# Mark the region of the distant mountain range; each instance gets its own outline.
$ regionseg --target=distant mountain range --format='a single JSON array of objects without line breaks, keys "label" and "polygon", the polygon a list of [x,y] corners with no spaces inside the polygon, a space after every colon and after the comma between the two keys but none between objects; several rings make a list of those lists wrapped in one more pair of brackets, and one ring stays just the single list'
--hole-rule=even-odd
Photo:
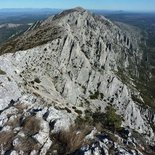
[{"label": "distant mountain range", "polygon": [[0,12],[36,12],[49,11],[60,11],[64,9],[47,8],[3,8],[5,9],[0,9]]},{"label": "distant mountain range", "polygon": [[[64,10],[65,9],[55,8],[2,8],[1,7],[0,12],[56,12],[56,13]],[[132,13],[130,12],[135,13],[139,12],[140,11],[133,11],[117,10],[106,10],[102,9],[104,10],[93,9],[89,9],[87,10],[92,11],[96,13]],[[151,13],[155,13],[155,12],[148,12]],[[147,12],[143,11],[145,12],[141,12],[142,13]]]},{"label": "distant mountain range", "polygon": [[[65,10],[63,9],[49,8],[2,8],[1,10],[0,8],[0,12],[56,12],[56,13]],[[101,13],[122,13],[127,12],[129,11],[119,10],[101,10],[93,9],[89,9],[89,11],[99,13],[103,12]]]}]

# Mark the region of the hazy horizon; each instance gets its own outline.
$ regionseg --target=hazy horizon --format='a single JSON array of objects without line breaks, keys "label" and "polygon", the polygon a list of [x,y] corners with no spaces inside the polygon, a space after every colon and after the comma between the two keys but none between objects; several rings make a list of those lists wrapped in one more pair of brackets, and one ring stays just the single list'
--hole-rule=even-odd
[{"label": "hazy horizon", "polygon": [[58,1],[50,0],[36,0],[38,1],[34,0],[6,0],[1,2],[0,3],[0,9],[66,9],[73,8],[79,6],[80,6],[86,9],[97,10],[104,10],[117,11],[121,10],[126,11],[147,12],[155,12],[155,0],[117,0],[117,3],[116,0],[97,0],[99,1],[91,0],[56,0]]},{"label": "hazy horizon", "polygon": [[[61,10],[59,11],[63,10],[61,11],[68,9],[73,9],[71,8],[0,8],[0,12],[10,11],[11,12],[21,12],[28,11],[26,12],[31,11],[35,11],[33,12],[38,11],[43,11],[41,10],[48,11],[52,11],[57,10],[55,11]],[[83,9],[98,11],[113,12],[129,12],[133,13],[131,12],[136,13],[155,13],[155,10],[151,11],[153,10],[147,11],[149,10],[142,10],[144,11],[140,10],[120,10],[122,9],[118,10],[103,9],[89,9],[85,8]],[[74,6],[73,8],[75,8]]]}]

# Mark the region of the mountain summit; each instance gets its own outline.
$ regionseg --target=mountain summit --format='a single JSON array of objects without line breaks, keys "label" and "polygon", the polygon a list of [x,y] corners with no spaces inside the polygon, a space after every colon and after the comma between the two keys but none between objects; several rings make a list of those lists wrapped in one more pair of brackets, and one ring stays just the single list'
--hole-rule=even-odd
[{"label": "mountain summit", "polygon": [[0,122],[1,128],[0,135],[2,150],[3,154],[9,152],[16,155],[21,154],[41,155],[48,154],[73,154],[88,155],[92,154],[96,155],[105,154],[122,154],[141,155],[147,153],[152,153],[154,144],[155,137],[153,129],[154,117],[154,113],[149,106],[147,106],[137,86],[133,77],[137,79],[140,77],[139,69],[143,59],[143,52],[140,46],[142,44],[140,31],[127,25],[120,23],[114,23],[102,16],[98,16],[78,7],[78,8],[67,10],[44,21],[41,21],[34,25],[22,35],[7,42],[0,47]]}]

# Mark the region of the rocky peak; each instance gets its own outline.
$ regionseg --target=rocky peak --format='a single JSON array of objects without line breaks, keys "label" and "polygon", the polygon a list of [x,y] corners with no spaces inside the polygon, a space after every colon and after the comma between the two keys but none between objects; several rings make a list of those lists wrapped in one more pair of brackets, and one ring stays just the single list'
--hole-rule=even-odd
[{"label": "rocky peak", "polygon": [[87,11],[83,8],[81,7],[77,7],[72,10],[78,10],[76,11],[82,12]]}]

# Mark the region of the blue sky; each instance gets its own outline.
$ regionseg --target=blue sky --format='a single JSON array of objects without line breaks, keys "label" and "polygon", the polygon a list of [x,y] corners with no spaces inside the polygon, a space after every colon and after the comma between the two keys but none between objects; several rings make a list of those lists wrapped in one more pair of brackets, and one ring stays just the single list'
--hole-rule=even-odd
[{"label": "blue sky", "polygon": [[78,6],[81,6],[88,9],[97,9],[114,10],[122,10],[147,11],[155,11],[155,0],[0,0],[0,8],[70,8]]}]

